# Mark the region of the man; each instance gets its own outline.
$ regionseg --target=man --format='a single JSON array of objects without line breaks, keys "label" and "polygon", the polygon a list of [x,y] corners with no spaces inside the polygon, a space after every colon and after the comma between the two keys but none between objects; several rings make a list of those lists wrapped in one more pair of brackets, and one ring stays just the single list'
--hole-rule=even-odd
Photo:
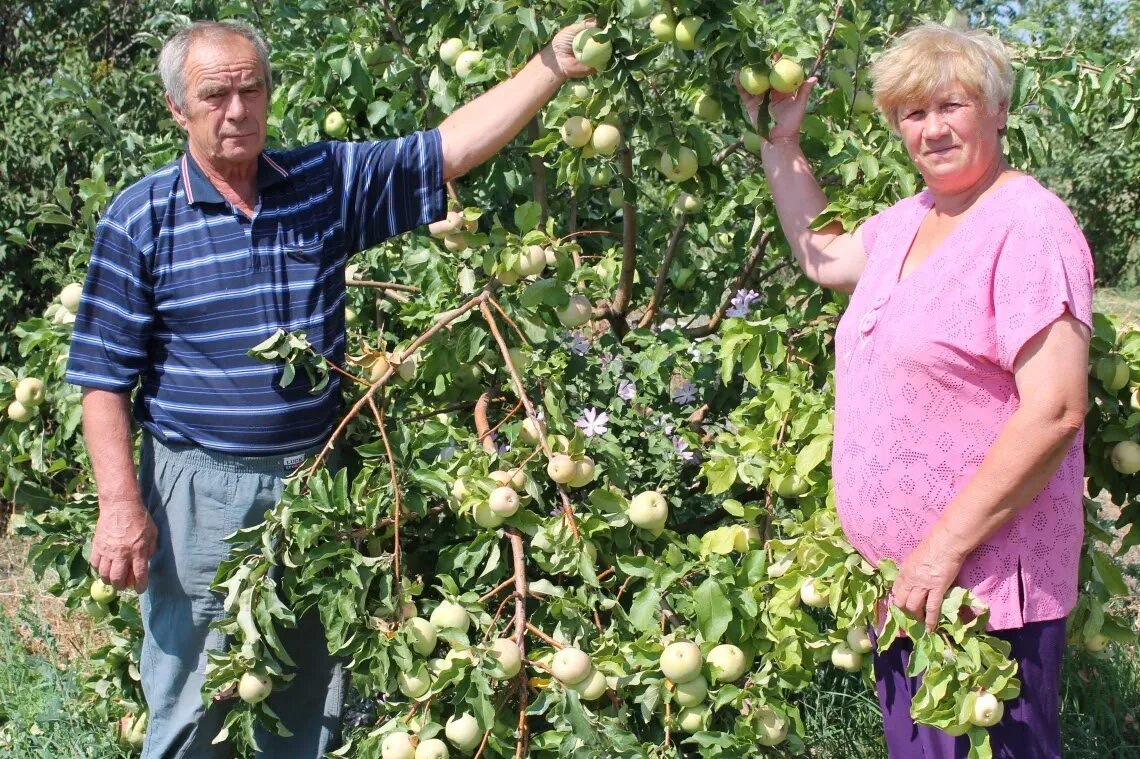
[{"label": "man", "polygon": [[[450,115],[437,129],[379,143],[322,142],[291,150],[265,150],[267,107],[272,84],[267,47],[256,31],[240,22],[199,22],[171,36],[158,61],[170,110],[188,139],[185,155],[118,194],[100,221],[72,341],[67,380],[83,387],[84,432],[97,483],[99,510],[90,563],[107,583],[140,590],[145,633],[140,675],[151,716],[143,757],[229,757],[228,747],[210,745],[225,718],[224,704],[204,708],[200,692],[208,650],[225,643],[208,625],[222,615],[221,599],[208,588],[226,551],[223,536],[259,521],[280,495],[282,476],[327,439],[340,408],[337,377],[315,396],[302,380],[278,388],[279,369],[248,358],[246,351],[279,328],[305,331],[316,350],[338,364],[344,360],[344,268],[347,257],[408,229],[442,218],[446,209],[445,183],[483,162],[510,141],[568,79],[593,73],[571,54],[571,39],[584,25],[566,28],[516,75]],[[339,663],[329,656],[318,618],[311,614],[285,641],[298,665],[292,684],[268,702],[294,737],[257,735],[264,757],[317,757],[336,746],[345,678]],[[130,396],[134,390],[133,418],[145,429],[137,476],[132,456]]]}]

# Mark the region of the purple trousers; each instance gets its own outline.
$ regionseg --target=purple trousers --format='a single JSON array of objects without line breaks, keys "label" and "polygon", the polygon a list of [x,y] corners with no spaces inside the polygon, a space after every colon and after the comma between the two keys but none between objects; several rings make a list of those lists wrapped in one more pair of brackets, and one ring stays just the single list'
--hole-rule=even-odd
[{"label": "purple trousers", "polygon": [[[1059,708],[1061,662],[1065,644],[1065,619],[1028,623],[1025,627],[992,633],[1012,644],[1011,657],[1017,661],[1021,690],[1019,698],[1006,702],[1003,719],[989,730],[994,759],[1059,759],[1061,755]],[[921,685],[921,677],[908,677],[906,673],[912,646],[909,640],[899,639],[885,654],[874,654],[874,669],[879,700],[883,716],[886,743],[890,759],[965,759],[969,749],[967,737],[953,737],[938,729],[914,724],[909,713],[912,698]]]}]

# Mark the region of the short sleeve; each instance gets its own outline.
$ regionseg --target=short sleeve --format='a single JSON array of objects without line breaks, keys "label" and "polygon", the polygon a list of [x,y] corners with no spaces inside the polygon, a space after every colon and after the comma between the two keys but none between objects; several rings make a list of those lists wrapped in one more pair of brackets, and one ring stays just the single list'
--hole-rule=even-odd
[{"label": "short sleeve", "polygon": [[1047,209],[1033,215],[1027,214],[1012,226],[1000,249],[994,268],[993,293],[997,362],[1004,370],[1013,371],[1018,354],[1027,342],[1067,311],[1092,330],[1093,263],[1085,238],[1071,213],[1062,207]]},{"label": "short sleeve", "polygon": [[105,214],[98,224],[82,295],[74,324],[69,352],[66,379],[71,384],[116,392],[130,392],[147,363],[148,348],[153,322],[153,290],[151,273],[144,256],[124,227]]},{"label": "short sleeve", "polygon": [[438,129],[433,129],[390,140],[357,143],[337,142],[327,143],[339,165],[342,197],[341,214],[351,254],[371,247],[391,237],[414,228],[443,218],[446,212],[446,189],[443,177],[442,141]]},{"label": "short sleeve", "polygon": [[880,213],[872,216],[864,221],[860,228],[864,253],[868,258],[870,257],[877,235],[882,214]]}]

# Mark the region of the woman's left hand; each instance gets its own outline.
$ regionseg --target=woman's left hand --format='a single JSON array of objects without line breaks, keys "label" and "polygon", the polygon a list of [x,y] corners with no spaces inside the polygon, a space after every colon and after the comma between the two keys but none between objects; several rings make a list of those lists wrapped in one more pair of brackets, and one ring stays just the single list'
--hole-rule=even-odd
[{"label": "woman's left hand", "polygon": [[957,577],[965,558],[949,548],[931,534],[927,535],[901,565],[890,595],[890,602],[909,616],[924,624],[928,632],[933,630],[939,621],[942,603],[946,594]]}]

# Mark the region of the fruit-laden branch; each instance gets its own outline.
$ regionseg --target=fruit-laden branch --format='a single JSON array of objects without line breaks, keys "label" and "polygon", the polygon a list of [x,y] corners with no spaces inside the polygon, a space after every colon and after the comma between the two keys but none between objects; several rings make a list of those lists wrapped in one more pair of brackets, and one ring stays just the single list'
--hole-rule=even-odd
[{"label": "fruit-laden branch", "polygon": [[[400,31],[388,0],[381,0],[381,5],[384,11],[392,37],[398,44],[402,52],[409,60],[414,62],[416,58]],[[418,66],[412,66],[411,70],[413,79],[425,104],[425,123],[427,112],[431,109],[432,103],[429,93],[420,74]]]},{"label": "fruit-laden branch", "polygon": [[491,437],[491,430],[488,417],[488,409],[491,395],[490,391],[484,391],[479,397],[476,403],[474,411],[474,419],[478,435],[478,439],[481,443],[483,448],[486,453],[491,454],[495,453],[495,445]]},{"label": "fruit-laden branch", "polygon": [[371,385],[361,398],[349,409],[317,456],[313,464],[307,472],[306,477],[313,476],[324,460],[333,449],[350,422],[357,416],[375,392],[386,385],[394,374],[399,363],[414,354],[421,346],[458,317],[480,305],[483,299],[488,296],[493,281],[478,295],[474,296],[457,308],[437,315],[436,322],[413,341],[405,351],[396,360],[391,362],[387,371]]},{"label": "fruit-laden branch", "polygon": [[[617,337],[621,339],[628,330],[626,318],[631,301],[632,291],[636,268],[637,241],[636,237],[637,231],[636,208],[633,198],[623,197],[623,254],[619,282],[612,302],[610,323]],[[627,187],[632,183],[633,171],[632,151],[628,144],[621,150],[621,173]]]},{"label": "fruit-laden branch", "polygon": [[[691,339],[702,338],[714,333],[723,319],[736,292],[743,288],[748,282],[757,265],[763,257],[773,233],[765,230],[760,236],[740,274],[724,296],[720,305],[706,324],[684,330],[684,335]],[[789,260],[782,260],[763,272],[757,279],[757,285],[764,282],[789,265]]]},{"label": "fruit-laden branch", "polygon": [[714,166],[718,166],[724,162],[729,156],[740,148],[743,144],[743,139],[739,139],[722,148],[713,159],[712,163]]},{"label": "fruit-laden branch", "polygon": [[833,8],[831,24],[828,33],[823,42],[816,58],[806,78],[811,78],[815,75],[830,44],[841,15],[843,0],[836,0]]},{"label": "fruit-laden branch", "polygon": [[[526,602],[527,587],[525,569],[524,545],[521,534],[514,528],[507,528],[507,534],[511,545],[514,571],[515,625],[515,641],[519,647],[522,658],[526,657],[525,636],[527,625]],[[529,733],[526,718],[528,701],[527,678],[525,671],[520,671],[517,676],[519,705],[518,734],[516,749],[516,759],[520,759],[525,755],[529,741]]]},{"label": "fruit-laden branch", "polygon": [[530,343],[523,331],[519,327],[517,323],[509,316],[498,301],[493,296],[489,298],[491,304],[503,317],[511,326],[519,337],[523,345],[529,346]]},{"label": "fruit-laden branch", "polygon": [[[532,177],[532,196],[535,202],[539,204],[541,212],[541,224],[544,229],[550,214],[547,192],[545,165],[541,155],[531,154],[529,158]],[[527,137],[532,144],[540,139],[542,134],[538,117],[537,116],[528,123],[527,130]]]},{"label": "fruit-laden branch", "polygon": [[373,395],[369,393],[367,397],[372,410],[375,415],[388,461],[390,478],[393,491],[393,515],[392,519],[394,526],[393,551],[393,570],[394,580],[393,584],[398,598],[400,594],[401,576],[400,559],[401,555],[400,542],[400,517],[402,509],[402,502],[394,457],[389,438],[386,431],[384,410],[386,406],[385,394],[381,393],[381,402],[378,409]]},{"label": "fruit-laden branch", "polygon": [[638,324],[639,328],[644,328],[652,322],[663,297],[668,274],[679,245],[685,227],[688,221],[688,214],[682,213],[671,235],[659,269],[653,293]]},{"label": "fruit-laden branch", "polygon": [[[541,428],[534,406],[525,391],[525,386],[510,355],[508,346],[503,338],[496,321],[486,302],[490,295],[477,296],[479,301],[478,306],[496,342],[513,382],[517,394],[526,409],[527,416],[536,425]],[[576,520],[565,487],[561,484],[556,484],[562,505],[563,518],[576,538],[580,538]],[[540,434],[539,439],[544,453],[549,460],[552,456],[552,452],[545,437]]]}]

